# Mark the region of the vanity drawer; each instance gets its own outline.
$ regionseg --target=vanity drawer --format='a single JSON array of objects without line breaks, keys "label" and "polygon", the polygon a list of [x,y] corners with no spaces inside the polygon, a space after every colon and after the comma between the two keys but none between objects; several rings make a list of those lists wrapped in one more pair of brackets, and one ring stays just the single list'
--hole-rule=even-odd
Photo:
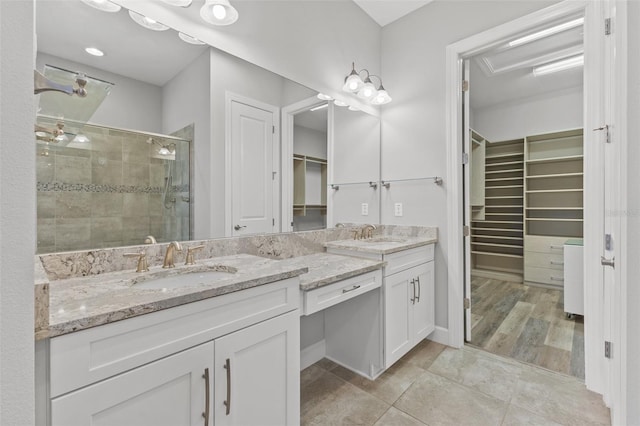
[{"label": "vanity drawer", "polygon": [[543,253],[562,254],[563,252],[565,241],[569,238],[565,237],[555,237],[533,236],[526,236],[524,242],[524,250],[527,251]]},{"label": "vanity drawer", "polygon": [[524,254],[524,261],[526,266],[529,266],[541,268],[545,268],[563,271],[564,267],[564,256],[562,253],[558,254],[533,252],[525,251]]},{"label": "vanity drawer", "polygon": [[347,279],[312,290],[303,292],[303,300],[302,315],[309,315],[350,299],[377,288],[381,287],[382,279],[382,273],[378,270]]},{"label": "vanity drawer", "polygon": [[298,308],[300,300],[299,293],[299,278],[295,277],[163,310],[52,338],[50,342],[50,382],[51,398],[116,375],[153,361],[233,332]]},{"label": "vanity drawer", "polygon": [[384,269],[384,275],[389,276],[402,271],[427,262],[434,260],[434,250],[435,244],[431,244],[419,247],[387,255],[384,256],[384,260],[388,263]]},{"label": "vanity drawer", "polygon": [[524,270],[524,278],[525,282],[530,282],[547,284],[562,287],[564,282],[564,274],[562,270],[555,269],[534,267],[525,265]]}]

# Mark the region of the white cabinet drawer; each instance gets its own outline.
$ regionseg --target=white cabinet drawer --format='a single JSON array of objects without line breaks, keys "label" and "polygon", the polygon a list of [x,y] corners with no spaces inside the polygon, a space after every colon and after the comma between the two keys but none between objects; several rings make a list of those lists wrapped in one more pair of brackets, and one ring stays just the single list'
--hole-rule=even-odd
[{"label": "white cabinet drawer", "polygon": [[562,254],[563,252],[564,242],[569,238],[565,237],[555,237],[533,236],[525,236],[524,243],[524,250],[527,251],[543,253]]},{"label": "white cabinet drawer", "polygon": [[378,270],[344,280],[322,287],[312,290],[303,293],[303,315],[309,315],[350,299],[372,290],[381,286],[382,280],[382,273]]},{"label": "white cabinet drawer", "polygon": [[564,279],[564,275],[562,270],[551,269],[547,268],[530,267],[525,265],[525,281],[532,282],[542,283],[557,286],[563,286]]},{"label": "white cabinet drawer", "polygon": [[270,318],[297,309],[299,305],[299,277],[264,285],[164,310],[53,338],[50,343],[51,398],[137,367]]},{"label": "white cabinet drawer", "polygon": [[428,245],[419,247],[387,255],[384,256],[384,260],[388,262],[384,270],[384,275],[388,276],[416,266],[434,260],[434,244],[430,244]]},{"label": "white cabinet drawer", "polygon": [[526,251],[524,253],[524,261],[526,266],[541,268],[545,268],[557,270],[562,271],[564,267],[564,256],[561,252],[560,254],[532,252]]}]

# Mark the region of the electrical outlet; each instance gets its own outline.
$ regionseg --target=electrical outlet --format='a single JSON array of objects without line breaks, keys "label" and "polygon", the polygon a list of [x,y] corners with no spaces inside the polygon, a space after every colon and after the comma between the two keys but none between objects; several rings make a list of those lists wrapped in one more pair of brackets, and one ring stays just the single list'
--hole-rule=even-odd
[{"label": "electrical outlet", "polygon": [[394,214],[396,217],[400,217],[403,216],[403,207],[402,203],[395,203],[394,208]]},{"label": "electrical outlet", "polygon": [[368,203],[362,203],[361,206],[361,212],[362,216],[368,216]]}]

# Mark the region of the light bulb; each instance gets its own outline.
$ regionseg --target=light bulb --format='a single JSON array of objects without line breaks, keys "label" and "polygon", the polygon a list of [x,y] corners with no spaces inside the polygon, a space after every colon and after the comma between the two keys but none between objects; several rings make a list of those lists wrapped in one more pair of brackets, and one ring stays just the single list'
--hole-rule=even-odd
[{"label": "light bulb", "polygon": [[215,18],[219,20],[223,20],[226,17],[227,13],[225,7],[219,4],[213,5],[212,12]]},{"label": "light bulb", "polygon": [[369,100],[377,95],[377,91],[371,81],[367,79],[367,80],[364,85],[358,92],[358,97]]},{"label": "light bulb", "polygon": [[170,155],[171,153],[167,147],[163,147],[159,149],[158,153],[161,155]]}]

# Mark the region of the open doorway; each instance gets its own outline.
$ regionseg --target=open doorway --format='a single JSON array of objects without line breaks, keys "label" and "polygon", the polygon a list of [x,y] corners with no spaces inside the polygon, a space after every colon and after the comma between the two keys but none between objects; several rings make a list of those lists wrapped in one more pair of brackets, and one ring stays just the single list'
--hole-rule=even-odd
[{"label": "open doorway", "polygon": [[467,331],[467,343],[481,349],[584,379],[584,320],[582,267],[584,170],[583,163],[583,71],[584,55],[583,30],[584,16],[577,13],[549,22],[466,59],[468,118],[469,168],[468,202],[464,212],[470,216],[470,327]]}]

